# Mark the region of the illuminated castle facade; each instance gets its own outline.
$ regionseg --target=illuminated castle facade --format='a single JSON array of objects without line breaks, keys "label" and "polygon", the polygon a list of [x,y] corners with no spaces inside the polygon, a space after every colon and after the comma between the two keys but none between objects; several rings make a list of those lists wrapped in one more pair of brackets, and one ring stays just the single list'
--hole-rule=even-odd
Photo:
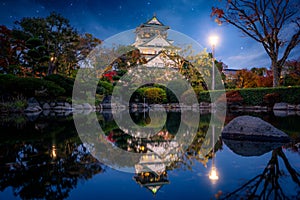
[{"label": "illuminated castle facade", "polygon": [[159,21],[155,15],[151,19],[137,27],[135,32],[136,34],[136,38],[133,46],[137,48],[146,59],[147,61],[146,66],[149,67],[161,67],[161,68],[166,66],[176,68],[176,62],[169,57],[177,48],[173,45],[173,41],[168,39],[168,32],[169,26],[164,25],[163,23]]}]

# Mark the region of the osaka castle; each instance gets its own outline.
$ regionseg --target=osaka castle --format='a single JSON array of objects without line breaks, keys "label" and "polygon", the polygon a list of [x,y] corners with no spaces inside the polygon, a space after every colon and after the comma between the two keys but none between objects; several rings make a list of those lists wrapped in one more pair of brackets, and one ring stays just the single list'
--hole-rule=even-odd
[{"label": "osaka castle", "polygon": [[136,34],[135,42],[133,44],[134,47],[137,48],[146,59],[147,63],[143,65],[150,67],[163,67],[167,66],[173,68],[177,68],[174,60],[169,57],[179,49],[173,45],[173,41],[168,39],[168,32],[169,26],[164,25],[158,18],[154,15],[151,19],[137,27],[135,32]]}]

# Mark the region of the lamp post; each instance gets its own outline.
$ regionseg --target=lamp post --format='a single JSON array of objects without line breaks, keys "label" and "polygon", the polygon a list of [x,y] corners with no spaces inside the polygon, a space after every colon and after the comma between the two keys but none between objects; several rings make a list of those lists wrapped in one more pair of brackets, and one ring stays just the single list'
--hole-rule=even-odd
[{"label": "lamp post", "polygon": [[218,41],[218,37],[216,36],[210,36],[209,39],[209,41],[212,47],[212,85],[211,90],[214,90],[215,88],[215,66],[214,57],[215,51],[215,47]]},{"label": "lamp post", "polygon": [[[212,167],[209,173],[209,179],[213,182],[211,183],[216,183],[216,182],[219,178],[217,170],[215,164],[215,153],[214,149],[215,141],[215,125],[213,121],[212,123]],[[212,47],[212,85],[211,90],[215,90],[215,57],[215,47],[218,41],[218,37],[214,35],[209,37],[209,41]],[[214,106],[214,101],[212,103]]]}]

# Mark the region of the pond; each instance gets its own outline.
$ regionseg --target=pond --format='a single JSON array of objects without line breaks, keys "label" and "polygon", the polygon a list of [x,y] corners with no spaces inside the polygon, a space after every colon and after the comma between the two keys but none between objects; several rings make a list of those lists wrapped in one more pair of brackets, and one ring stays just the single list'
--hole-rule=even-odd
[{"label": "pond", "polygon": [[[282,145],[250,142],[244,141],[239,145],[233,141],[227,141],[218,136],[206,144],[205,136],[208,132],[211,114],[207,113],[201,114],[199,125],[194,136],[187,147],[183,148],[173,140],[179,128],[181,112],[168,112],[166,122],[163,129],[157,134],[150,137],[139,137],[133,133],[129,134],[120,129],[114,120],[111,111],[96,113],[98,122],[102,129],[103,133],[95,133],[86,138],[80,136],[74,122],[72,113],[50,113],[33,116],[16,115],[12,116],[1,116],[0,165],[0,199],[168,199],[246,199],[251,197],[257,199],[299,199],[300,195],[300,115],[276,116],[272,113],[227,113],[225,124],[237,116],[247,114],[257,116],[270,123],[290,136],[294,142]],[[131,117],[136,124],[145,125],[150,121],[155,121],[155,113],[150,116],[148,112],[131,112]],[[127,157],[121,152],[129,152],[133,157]],[[205,147],[214,144],[205,154]],[[276,148],[266,150],[265,146],[270,146]],[[216,125],[216,132],[223,128]],[[121,154],[116,154],[115,149],[120,150]],[[134,157],[138,154],[138,160]],[[187,127],[193,126],[188,123]]]}]

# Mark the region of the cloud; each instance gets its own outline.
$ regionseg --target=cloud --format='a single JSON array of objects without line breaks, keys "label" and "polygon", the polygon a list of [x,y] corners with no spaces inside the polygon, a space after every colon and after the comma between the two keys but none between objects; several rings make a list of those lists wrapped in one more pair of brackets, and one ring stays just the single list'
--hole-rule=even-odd
[{"label": "cloud", "polygon": [[244,68],[261,67],[270,67],[270,61],[268,57],[266,52],[261,48],[257,47],[253,47],[255,48],[249,49],[245,52],[239,53],[238,55],[228,56],[230,57],[224,59],[223,61],[227,64],[228,64],[230,68],[235,68],[239,69]]}]

